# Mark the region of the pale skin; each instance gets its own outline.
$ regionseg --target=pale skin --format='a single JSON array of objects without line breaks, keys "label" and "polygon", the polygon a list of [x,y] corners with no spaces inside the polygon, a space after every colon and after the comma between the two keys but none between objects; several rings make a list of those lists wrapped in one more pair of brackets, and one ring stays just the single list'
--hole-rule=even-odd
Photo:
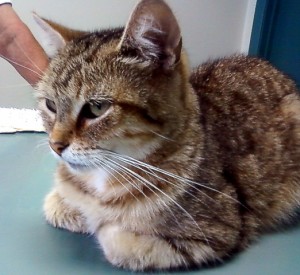
[{"label": "pale skin", "polygon": [[0,5],[0,56],[4,58],[12,64],[17,71],[26,81],[32,85],[35,85],[48,65],[49,60],[46,54],[34,37],[27,26],[23,23],[10,4]]}]

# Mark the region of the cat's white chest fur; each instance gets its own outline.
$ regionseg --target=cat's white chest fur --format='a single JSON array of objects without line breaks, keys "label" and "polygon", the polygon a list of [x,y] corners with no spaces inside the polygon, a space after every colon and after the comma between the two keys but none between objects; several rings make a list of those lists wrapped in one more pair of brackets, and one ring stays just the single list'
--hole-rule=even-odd
[{"label": "cat's white chest fur", "polygon": [[103,194],[107,191],[109,183],[108,182],[110,175],[108,172],[101,168],[99,168],[94,170],[93,170],[86,173],[85,177],[85,181],[86,185],[96,192],[98,194]]},{"label": "cat's white chest fur", "polygon": [[91,196],[91,195],[84,192],[78,192],[78,188],[71,183],[66,182],[62,181],[58,178],[56,188],[61,197],[65,199],[63,200],[71,207],[79,210],[85,218],[86,225],[87,231],[93,234],[97,229],[99,225],[103,222],[103,217],[108,216],[104,214],[104,210],[99,204],[99,198],[105,198],[106,196],[110,196],[110,185],[109,181],[110,173],[109,173],[103,169],[99,168],[94,170],[88,171],[72,171],[72,174],[78,178],[81,183],[82,181],[83,187],[95,194],[95,196]]}]

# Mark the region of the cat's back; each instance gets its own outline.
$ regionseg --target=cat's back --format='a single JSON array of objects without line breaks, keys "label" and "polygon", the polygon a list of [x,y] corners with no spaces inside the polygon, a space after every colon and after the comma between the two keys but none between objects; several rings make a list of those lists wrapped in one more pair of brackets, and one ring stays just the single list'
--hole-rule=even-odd
[{"label": "cat's back", "polygon": [[260,127],[267,128],[273,126],[277,119],[284,119],[287,124],[292,119],[300,120],[300,98],[295,83],[282,73],[267,62],[257,58],[244,56],[235,56],[204,63],[194,70],[191,76],[190,81],[198,96],[200,105],[202,122],[225,125],[234,131],[238,127],[241,132],[248,127],[253,130]]},{"label": "cat's back", "polygon": [[[218,165],[210,168],[215,171],[221,171],[223,177],[237,188],[239,195],[239,199],[258,215],[264,216],[266,224],[271,223],[274,217],[283,216],[300,198],[299,185],[300,187],[300,179],[298,172],[300,168],[300,101],[295,83],[267,62],[256,58],[241,56],[235,56],[205,63],[194,70],[191,76],[191,83],[198,96],[201,113],[200,121],[205,133],[205,157],[211,165]],[[282,201],[289,202],[283,205]]]},{"label": "cat's back", "polygon": [[218,143],[221,154],[226,155],[226,159],[234,155],[262,154],[268,150],[273,153],[283,148],[288,152],[294,150],[293,156],[296,151],[300,163],[300,100],[298,91],[294,82],[267,62],[257,58],[242,56],[234,56],[205,63],[194,70],[190,79],[191,83],[199,98],[200,112],[200,121],[208,139],[213,143]]},{"label": "cat's back", "polygon": [[267,62],[258,58],[240,55],[228,57],[207,62],[199,66],[192,72],[191,79],[191,84],[198,93],[200,97],[208,94],[217,101],[220,98],[226,106],[234,100],[234,104],[256,104],[256,109],[261,105],[271,104],[271,107],[279,103],[281,99],[287,95],[296,93],[295,83]]}]

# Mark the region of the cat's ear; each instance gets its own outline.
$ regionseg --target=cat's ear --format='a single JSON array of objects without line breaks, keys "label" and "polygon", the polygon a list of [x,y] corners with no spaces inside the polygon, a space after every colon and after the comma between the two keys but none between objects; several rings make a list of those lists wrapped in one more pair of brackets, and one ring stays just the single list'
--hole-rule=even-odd
[{"label": "cat's ear", "polygon": [[57,53],[61,49],[65,46],[67,42],[79,36],[82,36],[85,32],[73,30],[65,27],[49,20],[43,18],[39,16],[34,12],[33,15],[35,21],[39,27],[39,41],[44,50],[49,58],[53,58]]},{"label": "cat's ear", "polygon": [[47,20],[42,18],[35,13],[33,13],[33,18],[40,28],[39,31],[39,41],[44,50],[48,56],[49,58],[53,58],[59,50],[65,46],[66,42],[62,35],[52,27],[50,21]]},{"label": "cat's ear", "polygon": [[131,50],[142,58],[151,61],[158,62],[167,70],[172,68],[180,59],[182,44],[180,29],[177,21],[173,13],[167,4],[162,0],[143,0],[138,3],[128,21],[118,48],[126,50]]}]

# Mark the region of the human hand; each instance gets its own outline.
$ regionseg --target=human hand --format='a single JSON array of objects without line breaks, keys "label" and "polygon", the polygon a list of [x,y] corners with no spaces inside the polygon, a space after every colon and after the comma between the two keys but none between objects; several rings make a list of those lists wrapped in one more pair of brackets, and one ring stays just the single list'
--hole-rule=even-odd
[{"label": "human hand", "polygon": [[0,56],[10,62],[20,74],[23,78],[33,85],[39,80],[47,66],[49,61],[47,56],[26,25],[21,20],[15,12],[10,4],[0,5]]}]

